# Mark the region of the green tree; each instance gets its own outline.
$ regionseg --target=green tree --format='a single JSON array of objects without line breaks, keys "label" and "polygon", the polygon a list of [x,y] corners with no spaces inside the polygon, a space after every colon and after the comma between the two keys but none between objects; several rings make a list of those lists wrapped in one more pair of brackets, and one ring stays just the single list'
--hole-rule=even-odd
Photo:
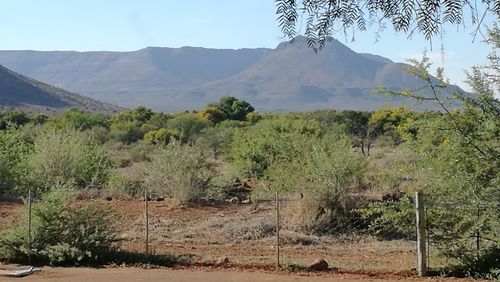
[{"label": "green tree", "polygon": [[214,107],[222,111],[226,115],[228,119],[242,121],[246,120],[247,114],[255,111],[254,107],[244,100],[240,100],[234,97],[230,96],[223,96],[219,101],[219,102],[214,104],[210,104],[209,107]]},{"label": "green tree", "polygon": [[215,124],[219,123],[225,120],[227,117],[226,113],[219,109],[219,108],[213,106],[209,106],[202,110],[203,111],[198,112],[198,116],[203,119],[207,120]]},{"label": "green tree", "polygon": [[200,119],[197,114],[191,113],[184,113],[176,116],[168,121],[168,129],[173,131],[177,133],[180,139],[183,143],[196,141],[196,140],[199,135],[201,131],[209,126],[209,122],[204,119]]},{"label": "green tree", "polygon": [[71,109],[66,111],[62,114],[49,118],[47,126],[49,126],[61,129],[62,128],[68,128],[66,127],[74,128],[80,130],[86,130],[97,126],[104,127],[108,127],[111,119],[107,116],[100,114],[92,114],[81,110],[75,109]]},{"label": "green tree", "polygon": [[0,112],[0,129],[5,129],[10,125],[20,126],[28,123],[31,121],[30,117],[26,114],[20,111],[12,110],[6,110]]},{"label": "green tree", "polygon": [[[428,209],[429,225],[432,232],[433,240],[443,255],[456,259],[462,263],[462,268],[468,275],[483,275],[499,273],[500,249],[500,210],[497,205],[500,201],[500,115],[500,102],[494,95],[500,84],[500,75],[499,60],[496,53],[500,46],[500,30],[495,27],[490,31],[489,41],[495,49],[489,57],[491,63],[484,69],[474,67],[469,76],[469,83],[473,90],[472,94],[456,93],[456,100],[461,103],[460,109],[450,110],[447,101],[448,97],[442,95],[440,90],[447,86],[441,71],[438,72],[439,81],[432,80],[428,72],[430,65],[427,58],[415,62],[411,72],[427,83],[432,92],[431,96],[406,90],[395,94],[412,97],[419,100],[432,100],[443,109],[444,114],[435,116],[431,119],[420,119],[416,138],[409,143],[420,156],[409,168],[409,172],[421,172],[426,176],[413,184],[415,188],[423,190],[432,204]],[[470,244],[473,239],[477,244]]]},{"label": "green tree", "polygon": [[237,130],[236,131],[227,156],[236,166],[242,173],[252,176],[265,177],[268,169],[273,162],[283,160],[291,160],[297,157],[302,145],[301,140],[321,135],[321,131],[318,123],[312,120],[306,120],[295,118],[280,117],[275,119],[263,120],[254,126]]}]

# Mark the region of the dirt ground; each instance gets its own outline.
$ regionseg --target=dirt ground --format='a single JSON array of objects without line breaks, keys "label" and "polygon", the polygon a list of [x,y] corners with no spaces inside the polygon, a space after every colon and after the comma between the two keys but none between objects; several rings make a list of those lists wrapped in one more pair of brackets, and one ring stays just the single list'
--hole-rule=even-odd
[{"label": "dirt ground", "polygon": [[[458,281],[460,279],[400,277],[393,275],[372,276],[370,275],[360,275],[345,273],[334,273],[318,274],[316,273],[300,274],[281,272],[281,273],[266,271],[217,270],[193,268],[185,269],[146,269],[126,267],[108,268],[59,268],[43,267],[41,272],[22,278],[14,278],[0,277],[0,281],[31,281],[35,282],[54,281],[69,281],[73,282],[96,281],[104,281],[108,282],[121,281],[173,281],[180,282],[197,281],[212,282],[227,281],[248,282],[252,281],[287,282],[305,282],[340,281],[344,282],[365,281],[414,281],[418,282],[429,281]],[[470,281],[461,279],[460,281]]]},{"label": "dirt ground", "polygon": [[[178,281],[193,281],[197,279],[213,281],[369,281],[374,279],[387,281],[407,279],[417,281],[429,281],[425,279],[416,279],[414,273],[415,259],[414,242],[398,240],[387,241],[369,237],[343,236],[330,237],[326,236],[318,237],[286,230],[282,232],[281,262],[285,265],[293,265],[306,266],[318,258],[326,259],[333,270],[320,277],[316,274],[306,273],[284,274],[268,273],[275,261],[274,232],[274,209],[271,203],[264,203],[256,207],[250,204],[202,205],[183,207],[172,205],[165,201],[151,201],[149,205],[149,227],[150,249],[154,254],[167,254],[192,255],[196,262],[187,269],[167,269],[147,270],[132,268],[113,268],[99,269],[77,268],[46,268],[39,274],[25,279],[29,281],[146,281],[153,280]],[[144,234],[144,202],[139,200],[114,200],[99,202],[100,205],[114,209],[119,217],[118,223],[124,231],[121,235],[123,250],[143,252],[145,247]],[[0,231],[24,211],[21,204],[0,202]],[[226,257],[230,265],[219,269],[197,267],[207,262],[212,263]]]}]

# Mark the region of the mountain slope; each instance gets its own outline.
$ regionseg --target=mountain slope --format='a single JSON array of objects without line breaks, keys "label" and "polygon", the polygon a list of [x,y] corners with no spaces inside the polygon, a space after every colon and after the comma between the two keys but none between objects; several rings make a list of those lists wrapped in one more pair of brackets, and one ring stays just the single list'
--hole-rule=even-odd
[{"label": "mountain slope", "polygon": [[336,40],[332,40],[325,48],[316,54],[307,46],[306,39],[298,37],[292,42],[281,43],[276,49],[260,61],[238,74],[228,78],[205,84],[192,91],[208,100],[214,100],[223,95],[237,96],[249,100],[259,109],[269,111],[297,111],[327,108],[363,110],[372,110],[388,104],[394,106],[404,104],[409,104],[421,108],[434,108],[432,103],[415,104],[413,100],[372,94],[373,89],[382,85],[395,90],[406,88],[415,89],[422,87],[424,83],[404,71],[407,65],[393,62],[387,59],[376,55],[356,53]]},{"label": "mountain slope", "polygon": [[[414,102],[409,100],[372,94],[373,88],[382,85],[395,90],[406,88],[419,88],[423,84],[404,71],[406,65],[393,62],[386,58],[372,54],[356,53],[338,41],[333,40],[321,51],[316,54],[308,47],[305,38],[298,37],[292,42],[284,42],[274,49],[210,49],[189,47],[175,48],[147,48],[132,52],[47,52],[25,51],[0,51],[0,62],[20,73],[87,96],[127,107],[142,105],[161,111],[178,111],[200,108],[224,95],[246,99],[260,111],[298,111],[329,108],[363,110],[372,110],[388,104],[395,105]],[[434,108],[430,103],[417,105],[421,108]]]},{"label": "mountain slope", "polygon": [[176,48],[167,48],[150,47],[132,52],[75,52],[61,51],[49,52],[27,51],[0,51],[0,63],[13,70],[30,77],[74,92],[83,94],[96,99],[113,97],[117,94],[126,93],[137,95],[161,92],[166,89],[176,89],[194,86],[233,75],[240,72],[259,60],[267,53],[270,49],[242,49],[238,50],[224,49],[212,49],[188,47]]},{"label": "mountain slope", "polygon": [[6,68],[0,65],[0,107],[4,107],[17,108],[31,112],[35,112],[56,113],[71,108],[76,108],[92,112],[107,113],[113,113],[121,109],[121,108],[94,100],[80,95],[71,93],[64,90],[32,79],[21,75]]}]

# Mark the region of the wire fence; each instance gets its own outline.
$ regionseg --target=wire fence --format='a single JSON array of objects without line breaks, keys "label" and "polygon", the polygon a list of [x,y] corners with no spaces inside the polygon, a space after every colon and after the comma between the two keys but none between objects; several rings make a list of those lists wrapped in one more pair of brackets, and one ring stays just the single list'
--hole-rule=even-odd
[{"label": "wire fence", "polygon": [[[304,195],[275,195],[275,199],[252,201],[245,199],[231,200],[225,203],[208,203],[179,206],[160,198],[149,198],[146,190],[143,199],[123,200],[108,199],[101,202],[103,206],[113,208],[120,218],[122,232],[120,236],[122,249],[149,254],[189,254],[200,260],[226,263],[276,265],[282,267],[307,266],[318,259],[324,259],[332,267],[345,270],[388,271],[416,271],[423,275],[428,267],[440,268],[453,263],[450,253],[459,251],[478,252],[498,241],[498,229],[491,228],[492,214],[498,214],[500,206],[498,201],[478,202],[443,201],[429,196],[419,198],[418,193],[413,197],[403,198],[399,196],[370,201],[364,195],[350,195],[331,200],[327,208],[307,199]],[[31,233],[31,208],[27,208],[29,229]],[[28,235],[28,249],[34,239]],[[32,206],[28,196],[26,206]]]},{"label": "wire fence", "polygon": [[426,210],[428,242],[429,253],[428,254],[429,266],[435,269],[441,269],[447,266],[457,264],[460,257],[462,261],[479,259],[486,251],[499,246],[500,238],[500,201],[493,197],[489,198],[463,197],[459,199],[442,199],[445,197],[433,196],[427,196],[426,201]]}]

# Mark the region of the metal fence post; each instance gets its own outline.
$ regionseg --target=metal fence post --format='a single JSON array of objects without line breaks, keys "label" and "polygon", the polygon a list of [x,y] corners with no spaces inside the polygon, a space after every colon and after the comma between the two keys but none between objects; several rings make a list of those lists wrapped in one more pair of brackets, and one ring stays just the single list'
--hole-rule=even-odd
[{"label": "metal fence post", "polygon": [[148,192],[146,186],[144,190],[144,194],[145,208],[144,206],[145,214],[145,251],[146,255],[149,255],[149,230],[148,226],[149,222],[148,203]]},{"label": "metal fence post", "polygon": [[276,205],[276,268],[279,269],[280,267],[280,234],[279,236],[280,230],[280,209],[279,194],[277,190],[276,191],[275,195]]},{"label": "metal fence post", "polygon": [[422,192],[416,191],[415,194],[416,219],[417,241],[417,272],[418,276],[425,276],[427,272],[427,258],[426,243],[427,239],[426,228],[425,207],[424,196]]},{"label": "metal fence post", "polygon": [[28,192],[28,243],[27,241],[28,249],[28,264],[31,264],[31,236],[32,230],[31,232],[32,226],[32,202],[31,187],[29,187]]}]

